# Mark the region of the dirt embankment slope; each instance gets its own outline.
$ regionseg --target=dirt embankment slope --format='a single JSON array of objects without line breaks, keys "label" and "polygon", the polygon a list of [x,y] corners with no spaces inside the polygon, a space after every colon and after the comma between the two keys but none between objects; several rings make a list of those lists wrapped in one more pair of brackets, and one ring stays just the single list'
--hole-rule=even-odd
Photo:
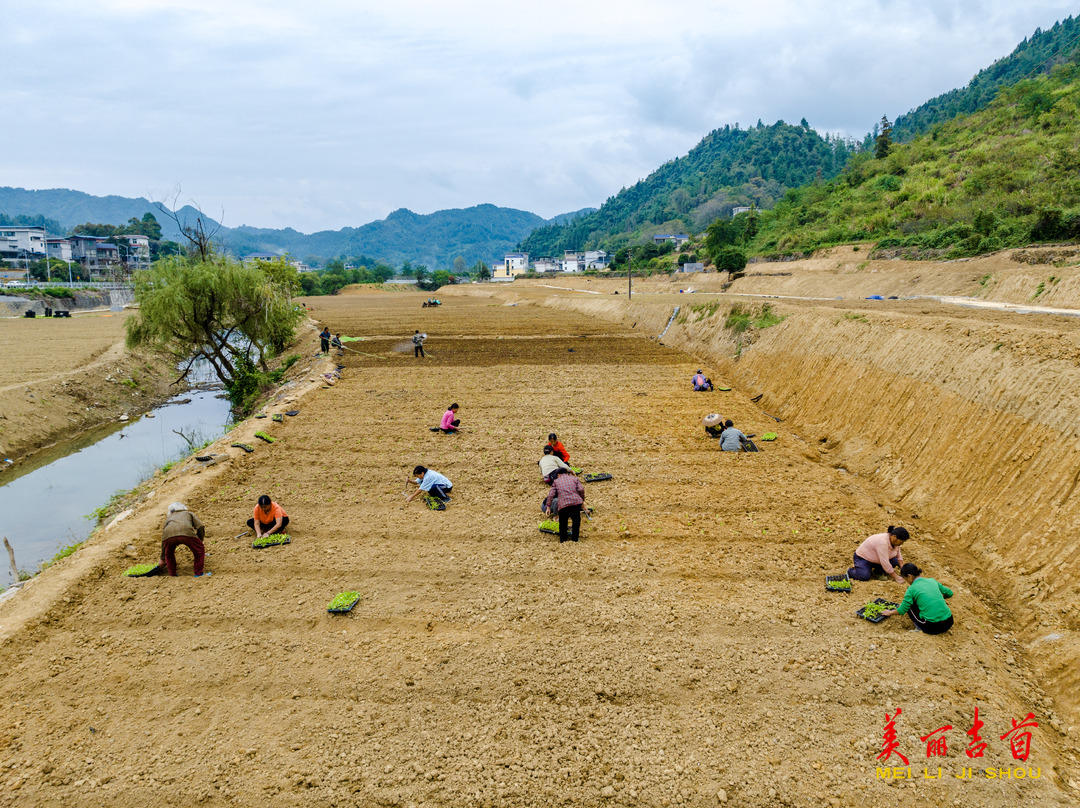
[{"label": "dirt embankment slope", "polygon": [[[774,423],[739,391],[706,399],[685,391],[698,360],[596,317],[477,295],[421,312],[419,294],[310,300],[333,330],[370,339],[351,344],[344,379],[299,401],[300,416],[266,428],[280,440],[206,472],[206,482],[159,489],[148,507],[118,525],[89,565],[77,554],[42,574],[42,582],[82,563],[82,574],[49,611],[1,635],[0,805],[183,805],[588,806],[837,805],[1070,806],[1077,800],[1072,743],[1044,725],[1036,731],[1030,766],[1038,779],[956,779],[974,706],[986,722],[987,767],[1014,767],[1001,735],[1011,718],[1046,710],[1045,696],[1018,654],[1009,616],[997,617],[955,573],[935,524],[921,521],[914,553],[932,575],[956,585],[957,631],[928,639],[894,619],[874,627],[851,616],[864,597],[899,595],[891,582],[862,585],[855,600],[823,592],[822,575],[844,565],[857,541],[895,518],[897,507],[855,476],[807,458],[804,444],[786,437],[758,455],[721,455],[699,428],[702,410],[716,407],[759,434]],[[595,514],[580,544],[562,545],[538,532],[538,449],[553,428],[583,465],[615,476],[586,490]],[[209,579],[122,579],[127,541],[146,559],[155,555],[160,510],[174,498],[183,498],[209,526]],[[899,741],[919,777],[924,734],[947,723],[956,727],[943,779],[883,782],[874,775],[885,712],[899,707]],[[269,491],[293,516],[291,545],[257,552],[238,533],[256,495]],[[402,508],[402,484],[415,462],[444,471],[454,482],[454,500],[444,513]],[[358,588],[364,598],[348,618],[330,617],[323,609],[334,592]],[[453,400],[469,430],[451,438],[427,430]],[[406,338],[416,327],[429,333],[430,360],[414,360]],[[0,625],[6,625],[16,604],[0,605]]]},{"label": "dirt embankment slope", "polygon": [[96,312],[77,315],[69,319],[0,319],[0,353],[4,358],[0,365],[0,457],[15,460],[33,451],[129,413],[141,412],[176,390],[169,387],[177,374],[159,359],[141,352],[128,352],[124,346],[124,321],[131,313]]},{"label": "dirt embankment slope", "polygon": [[[843,274],[815,269],[773,264],[790,272],[769,285],[762,275],[749,286],[764,294],[812,293],[850,300],[833,302],[772,301],[788,319],[763,331],[739,336],[724,327],[727,311],[746,298],[724,297],[710,314],[711,296],[662,294],[664,280],[645,287],[629,309],[610,293],[626,283],[589,284],[604,295],[517,290],[522,299],[543,295],[543,303],[661,331],[676,304],[685,308],[664,339],[710,361],[733,382],[763,396],[760,406],[784,420],[781,428],[805,439],[807,455],[875,482],[908,513],[930,518],[942,527],[941,540],[971,584],[997,600],[999,611],[1012,613],[1024,628],[1025,652],[1055,696],[1063,725],[1080,725],[1080,557],[1074,537],[1080,525],[1080,327],[1075,318],[1026,315],[948,307],[928,301],[851,301],[869,289],[861,275],[848,285]],[[1080,305],[1066,290],[1080,290],[1080,269],[1049,266],[1015,267],[999,270],[1014,290],[1024,287],[1019,278],[1054,275],[1057,306]],[[879,262],[884,265],[874,288],[919,294],[907,281],[935,269],[931,266],[915,269],[901,262]],[[933,292],[964,290],[953,263],[927,282]]]}]

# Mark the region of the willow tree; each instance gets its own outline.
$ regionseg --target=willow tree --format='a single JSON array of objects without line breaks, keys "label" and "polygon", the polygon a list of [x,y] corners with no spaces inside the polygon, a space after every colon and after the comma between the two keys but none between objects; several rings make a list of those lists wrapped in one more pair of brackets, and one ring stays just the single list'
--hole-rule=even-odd
[{"label": "willow tree", "polygon": [[206,359],[228,391],[245,381],[239,378],[255,366],[267,371],[267,360],[282,351],[292,340],[303,313],[291,301],[298,288],[296,272],[283,261],[247,265],[228,258],[201,259],[194,257],[165,259],[135,276],[135,301],[139,307],[137,315],[127,322],[127,345],[149,347],[170,356],[183,369],[177,383],[185,378],[197,360]]}]

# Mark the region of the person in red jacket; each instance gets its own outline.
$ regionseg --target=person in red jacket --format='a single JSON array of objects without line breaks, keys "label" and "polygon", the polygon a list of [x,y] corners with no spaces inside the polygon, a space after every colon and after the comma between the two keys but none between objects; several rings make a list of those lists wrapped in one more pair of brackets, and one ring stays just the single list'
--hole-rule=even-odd
[{"label": "person in red jacket", "polygon": [[[579,540],[581,513],[585,495],[583,484],[579,478],[571,472],[557,468],[553,474],[551,487],[543,505],[544,509],[549,512],[556,497],[559,521],[559,539],[560,543],[570,540],[575,542]],[[568,526],[571,532],[568,536]]]},{"label": "person in red jacket", "polygon": [[569,455],[565,447],[558,438],[555,433],[549,433],[548,440],[548,445],[552,447],[553,454],[560,458],[564,462],[569,463]]},{"label": "person in red jacket", "polygon": [[289,518],[280,505],[273,501],[270,496],[265,494],[260,496],[254,510],[253,518],[247,520],[248,527],[254,530],[257,538],[282,532],[289,523]]}]

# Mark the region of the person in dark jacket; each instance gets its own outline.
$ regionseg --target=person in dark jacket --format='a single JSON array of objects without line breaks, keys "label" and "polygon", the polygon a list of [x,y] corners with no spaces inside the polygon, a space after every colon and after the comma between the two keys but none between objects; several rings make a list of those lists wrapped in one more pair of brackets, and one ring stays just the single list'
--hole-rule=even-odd
[{"label": "person in dark jacket", "polygon": [[577,475],[557,468],[553,474],[552,484],[543,506],[543,510],[550,512],[556,497],[559,521],[559,539],[560,543],[570,540],[575,542],[579,540],[581,512],[585,496],[583,484]]},{"label": "person in dark jacket", "polygon": [[177,576],[175,550],[178,545],[187,546],[193,553],[193,569],[195,577],[210,576],[211,572],[204,572],[205,550],[203,542],[205,531],[203,523],[180,502],[174,502],[168,507],[166,520],[162,529],[162,543],[161,560],[170,576]]},{"label": "person in dark jacket", "polygon": [[897,609],[882,610],[881,614],[888,616],[907,613],[915,627],[926,634],[935,635],[947,632],[953,625],[952,613],[945,601],[953,595],[952,590],[931,578],[924,578],[919,567],[910,562],[904,564],[900,570],[901,577],[909,584],[904,597]]},{"label": "person in dark jacket", "polygon": [[328,355],[330,348],[331,333],[328,327],[324,326],[324,329],[319,334],[321,346],[321,352]]}]

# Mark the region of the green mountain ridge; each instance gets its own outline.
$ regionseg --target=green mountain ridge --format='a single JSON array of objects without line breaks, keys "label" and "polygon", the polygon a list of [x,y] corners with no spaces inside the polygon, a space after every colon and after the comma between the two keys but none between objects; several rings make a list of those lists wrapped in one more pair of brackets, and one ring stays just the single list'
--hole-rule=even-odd
[{"label": "green mountain ridge", "polygon": [[[592,209],[563,214],[548,220],[530,212],[484,204],[467,208],[443,210],[421,215],[403,208],[382,219],[365,225],[306,234],[291,228],[223,227],[210,216],[201,216],[209,229],[217,229],[217,238],[229,252],[241,256],[252,252],[287,253],[298,259],[325,261],[335,257],[361,255],[397,266],[407,261],[445,269],[460,255],[470,264],[479,260],[489,262],[512,249],[535,228],[553,222],[570,221]],[[11,221],[48,222],[63,232],[86,222],[120,225],[151,211],[162,225],[163,238],[183,241],[176,223],[149,199],[114,196],[98,196],[67,189],[32,190],[0,186],[0,215]],[[187,225],[201,215],[195,207],[185,206],[176,211],[177,218]]]},{"label": "green mountain ridge", "polygon": [[1055,67],[1052,73],[1000,88],[995,99],[979,112],[954,118],[906,144],[895,144],[881,160],[868,153],[856,155],[838,178],[789,191],[773,210],[757,217],[756,232],[742,244],[751,255],[806,254],[823,247],[852,242],[875,241],[878,253],[911,257],[960,257],[1038,242],[1080,240],[1080,72],[1080,64],[1073,62]]},{"label": "green mountain ridge", "polygon": [[701,231],[710,221],[729,213],[734,206],[770,207],[788,188],[804,184],[819,176],[834,177],[846,163],[851,146],[846,140],[822,137],[804,121],[795,126],[780,121],[768,126],[761,124],[748,129],[726,126],[709,133],[688,154],[664,164],[646,178],[608,199],[598,210],[567,223],[539,228],[522,241],[521,248],[533,255],[559,255],[563,250],[599,246],[615,249],[661,230]]}]

